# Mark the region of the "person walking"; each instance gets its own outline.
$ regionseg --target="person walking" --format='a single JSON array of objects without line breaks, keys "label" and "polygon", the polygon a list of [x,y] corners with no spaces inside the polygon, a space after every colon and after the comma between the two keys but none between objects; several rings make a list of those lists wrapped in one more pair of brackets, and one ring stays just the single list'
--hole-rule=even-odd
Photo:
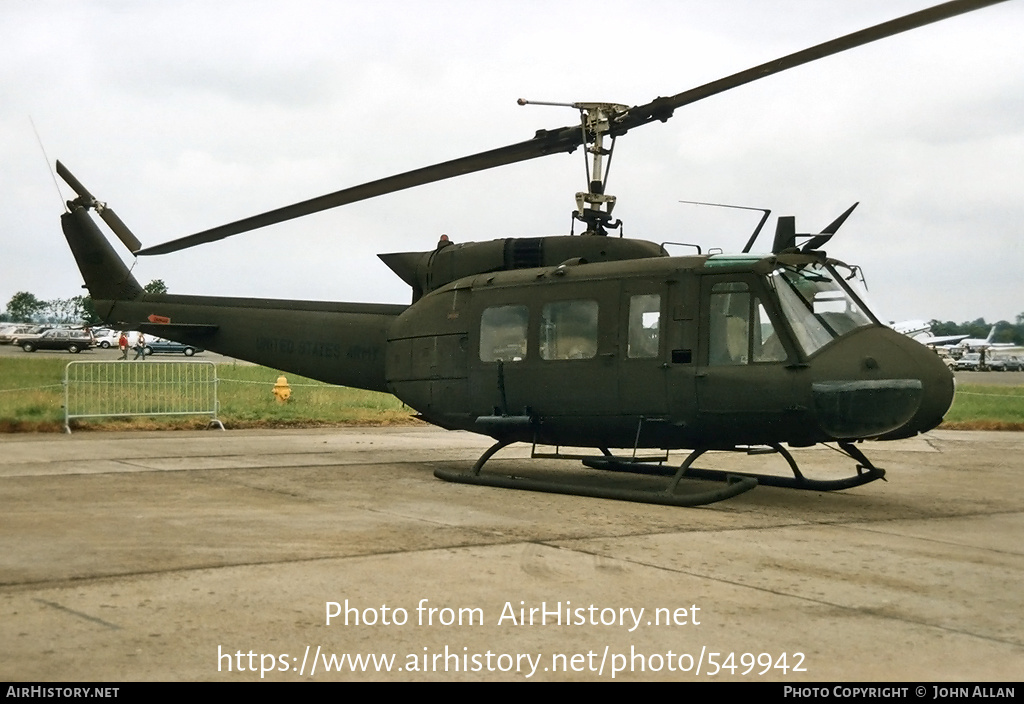
[{"label": "person walking", "polygon": [[146,341],[144,336],[141,332],[137,335],[134,348],[136,352],[136,354],[133,361],[137,360],[141,357],[143,361],[145,361],[146,351]]}]

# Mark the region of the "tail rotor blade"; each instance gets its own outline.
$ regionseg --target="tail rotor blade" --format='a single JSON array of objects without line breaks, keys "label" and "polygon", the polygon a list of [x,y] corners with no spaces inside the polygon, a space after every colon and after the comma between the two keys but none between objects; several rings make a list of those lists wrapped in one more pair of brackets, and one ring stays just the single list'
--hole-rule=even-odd
[{"label": "tail rotor blade", "polygon": [[73,174],[58,160],[56,163],[56,171],[67,184],[82,198],[91,203],[95,202],[95,198]]},{"label": "tail rotor blade", "polygon": [[97,212],[107,225],[129,250],[133,254],[142,248],[141,242],[124,223],[111,208],[105,207],[101,209],[97,207]]}]

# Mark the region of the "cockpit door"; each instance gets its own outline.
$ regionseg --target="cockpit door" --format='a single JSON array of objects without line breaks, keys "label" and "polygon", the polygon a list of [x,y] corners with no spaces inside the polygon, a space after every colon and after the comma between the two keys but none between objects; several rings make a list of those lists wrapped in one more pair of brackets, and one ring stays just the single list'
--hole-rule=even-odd
[{"label": "cockpit door", "polygon": [[798,438],[806,409],[801,388],[810,384],[804,380],[806,369],[791,358],[778,317],[769,304],[769,294],[753,275],[704,275],[701,284],[700,338],[697,355],[696,383],[698,407],[698,420],[702,441],[709,446],[778,442]]}]

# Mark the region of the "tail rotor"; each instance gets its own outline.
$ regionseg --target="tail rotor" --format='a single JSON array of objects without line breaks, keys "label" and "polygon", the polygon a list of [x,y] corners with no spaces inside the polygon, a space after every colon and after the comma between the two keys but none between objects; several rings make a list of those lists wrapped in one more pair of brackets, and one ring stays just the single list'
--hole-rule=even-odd
[{"label": "tail rotor", "polygon": [[133,254],[142,248],[141,242],[107,204],[97,200],[84,186],[61,162],[56,161],[56,170],[63,180],[80,196],[75,202],[83,207],[93,209],[128,249]]}]

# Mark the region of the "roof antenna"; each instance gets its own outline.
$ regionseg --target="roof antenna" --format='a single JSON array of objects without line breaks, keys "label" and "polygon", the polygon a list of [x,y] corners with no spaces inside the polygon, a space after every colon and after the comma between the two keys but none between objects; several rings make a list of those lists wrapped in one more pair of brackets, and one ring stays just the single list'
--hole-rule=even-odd
[{"label": "roof antenna", "polygon": [[52,167],[39,133],[31,116],[28,117],[36,137],[37,141],[46,161],[47,167],[50,172],[53,182],[58,194],[58,198],[66,212],[67,210],[67,206],[60,189],[55,172]]},{"label": "roof antenna", "polygon": [[762,208],[724,204],[685,200],[678,201],[682,203],[736,209],[750,210],[762,212],[763,215],[746,244],[742,251],[744,253],[748,253],[757,237],[770,215],[771,210]]}]

